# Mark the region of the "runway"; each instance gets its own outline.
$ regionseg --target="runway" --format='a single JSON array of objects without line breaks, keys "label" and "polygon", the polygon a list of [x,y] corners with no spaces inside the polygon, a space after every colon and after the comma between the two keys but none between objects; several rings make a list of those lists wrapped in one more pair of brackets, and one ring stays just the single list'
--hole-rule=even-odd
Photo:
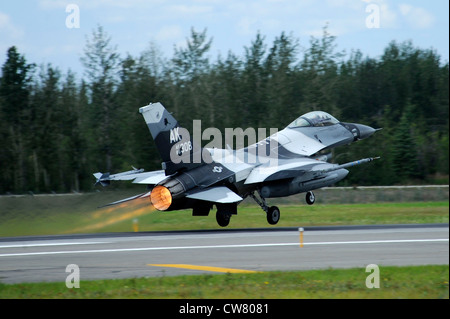
[{"label": "runway", "polygon": [[121,233],[5,238],[0,238],[0,282],[5,283],[40,282],[48,281],[65,283],[66,277],[70,274],[65,270],[68,265],[74,264],[79,267],[81,280],[166,276],[178,275],[211,274],[231,272],[249,272],[298,270],[361,267],[363,272],[368,264],[375,264],[379,266],[404,265],[449,264],[449,224],[433,224],[429,225],[340,226],[332,227],[305,227],[302,242],[297,228],[244,229],[240,230],[224,229],[205,231],[154,232],[138,233]]}]

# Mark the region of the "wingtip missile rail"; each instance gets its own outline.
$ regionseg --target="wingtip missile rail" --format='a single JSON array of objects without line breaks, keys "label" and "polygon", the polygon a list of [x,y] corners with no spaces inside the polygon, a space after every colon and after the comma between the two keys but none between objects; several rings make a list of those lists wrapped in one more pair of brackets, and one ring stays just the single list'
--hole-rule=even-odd
[{"label": "wingtip missile rail", "polygon": [[96,181],[95,185],[99,184],[99,183],[103,186],[107,186],[109,185],[111,180],[115,180],[120,178],[122,180],[127,180],[126,176],[129,175],[130,180],[135,178],[135,174],[144,172],[144,169],[138,169],[132,166],[133,169],[129,171],[119,173],[111,175],[108,171],[108,173],[103,173],[99,172],[93,174],[97,180]]},{"label": "wingtip missile rail", "polygon": [[343,169],[355,166],[366,163],[371,162],[375,160],[382,158],[380,157],[374,157],[372,158],[367,158],[351,162],[339,165],[334,166],[334,167],[322,170],[321,173],[325,173],[341,169]]}]

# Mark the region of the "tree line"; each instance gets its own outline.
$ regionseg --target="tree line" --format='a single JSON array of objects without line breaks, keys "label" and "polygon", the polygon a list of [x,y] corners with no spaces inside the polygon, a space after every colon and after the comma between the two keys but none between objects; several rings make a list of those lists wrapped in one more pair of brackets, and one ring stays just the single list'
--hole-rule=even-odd
[{"label": "tree line", "polygon": [[216,127],[222,131],[228,128],[283,128],[300,115],[315,110],[327,111],[341,121],[360,123],[384,129],[368,140],[333,150],[333,161],[340,163],[371,156],[382,156],[371,168],[354,168],[342,185],[388,185],[406,183],[448,182],[449,158],[449,64],[442,61],[436,50],[416,48],[411,41],[388,43],[381,57],[365,57],[358,49],[347,52],[337,50],[336,40],[324,26],[322,38],[311,37],[307,46],[300,46],[299,40],[283,32],[270,45],[259,31],[240,57],[229,50],[226,56],[219,55],[213,61],[209,52],[213,40],[205,30],[199,32],[192,29],[185,47],[175,47],[172,57],[165,57],[154,43],[138,56],[120,55],[110,36],[99,25],[87,39],[81,60],[84,72],[80,79],[70,70],[63,72],[51,64],[39,65],[29,63],[14,45],[7,50],[7,58],[1,69],[0,86],[0,193],[91,191],[94,187],[93,172],[117,172],[130,169],[131,165],[149,170],[161,168],[160,158],[138,108],[152,102],[162,102],[184,127],[192,130],[192,119],[202,119],[202,128]]}]

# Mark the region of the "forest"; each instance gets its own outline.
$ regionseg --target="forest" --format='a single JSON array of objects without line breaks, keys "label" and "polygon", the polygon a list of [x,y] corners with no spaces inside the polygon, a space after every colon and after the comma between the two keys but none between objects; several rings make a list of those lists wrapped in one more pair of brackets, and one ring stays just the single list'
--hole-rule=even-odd
[{"label": "forest", "polygon": [[215,127],[222,131],[226,128],[268,128],[282,129],[299,116],[314,110],[324,110],[343,122],[360,123],[383,129],[367,140],[333,150],[333,162],[342,163],[367,157],[381,156],[381,160],[354,169],[339,186],[365,185],[448,184],[449,164],[449,64],[433,49],[415,47],[412,41],[387,43],[382,55],[378,57],[364,56],[359,50],[343,51],[338,49],[335,39],[324,26],[322,37],[312,37],[303,44],[291,34],[282,33],[269,44],[259,31],[240,57],[231,51],[225,56],[212,57],[210,51],[213,38],[207,35],[207,28],[199,32],[192,28],[185,46],[174,48],[172,57],[165,56],[153,42],[137,56],[119,54],[119,50],[103,27],[97,26],[87,37],[82,57],[83,75],[78,75],[70,70],[62,70],[50,64],[40,65],[28,60],[15,46],[8,48],[0,76],[0,194],[83,192],[95,190],[93,173],[100,171],[113,173],[131,169],[132,165],[147,171],[161,169],[161,161],[147,127],[137,109],[151,102],[160,102],[176,117],[180,124],[191,131],[193,119],[202,120],[202,128]]}]

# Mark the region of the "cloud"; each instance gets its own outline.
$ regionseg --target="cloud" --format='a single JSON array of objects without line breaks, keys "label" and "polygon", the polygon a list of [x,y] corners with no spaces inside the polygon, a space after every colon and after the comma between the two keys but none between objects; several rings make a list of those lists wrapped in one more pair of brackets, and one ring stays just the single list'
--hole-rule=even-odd
[{"label": "cloud", "polygon": [[353,0],[327,0],[326,3],[328,7],[344,7],[357,11],[361,11],[364,5],[363,1],[364,2],[370,2],[370,0],[357,1]]},{"label": "cloud", "polygon": [[159,41],[178,40],[183,35],[183,31],[181,27],[178,25],[166,25],[168,26],[163,26],[157,33],[155,37],[156,40]]},{"label": "cloud", "polygon": [[[384,0],[361,0],[367,4],[372,3],[378,5],[380,9],[381,27],[384,28],[397,28],[407,26],[416,29],[424,29],[434,26],[435,18],[430,12],[420,7],[416,7],[409,4],[401,3],[403,4],[395,5],[391,4],[392,1]],[[347,0],[339,0],[338,1],[344,2]]]},{"label": "cloud", "polygon": [[209,13],[213,11],[213,8],[210,6],[189,5],[172,5],[168,8],[171,13],[178,15],[184,16],[189,15],[197,15]]},{"label": "cloud", "polygon": [[146,6],[150,6],[156,4],[160,4],[164,2],[164,0],[128,0],[126,1],[120,0],[65,0],[39,0],[39,6],[44,9],[60,9],[65,7],[70,4],[75,4],[84,9],[110,8],[130,8]]},{"label": "cloud", "polygon": [[58,9],[65,8],[69,3],[70,5],[70,1],[60,0],[40,0],[39,3],[39,7],[45,9]]},{"label": "cloud", "polygon": [[416,29],[424,29],[428,28],[432,26],[435,20],[434,16],[426,10],[422,8],[413,6],[408,4],[400,4],[399,7],[400,12],[408,24],[412,27]]},{"label": "cloud", "polygon": [[256,32],[257,27],[256,27],[258,20],[254,17],[245,16],[241,18],[240,18],[238,22],[237,23],[237,32],[242,35],[247,36],[251,35],[252,37]]},{"label": "cloud", "polygon": [[397,13],[393,10],[391,8],[388,4],[381,0],[380,9],[381,27],[384,28],[395,28],[397,25]]},{"label": "cloud", "polygon": [[11,39],[16,40],[22,37],[24,33],[23,30],[20,29],[13,24],[10,17],[7,14],[0,12],[0,34],[2,38],[7,38]]}]

